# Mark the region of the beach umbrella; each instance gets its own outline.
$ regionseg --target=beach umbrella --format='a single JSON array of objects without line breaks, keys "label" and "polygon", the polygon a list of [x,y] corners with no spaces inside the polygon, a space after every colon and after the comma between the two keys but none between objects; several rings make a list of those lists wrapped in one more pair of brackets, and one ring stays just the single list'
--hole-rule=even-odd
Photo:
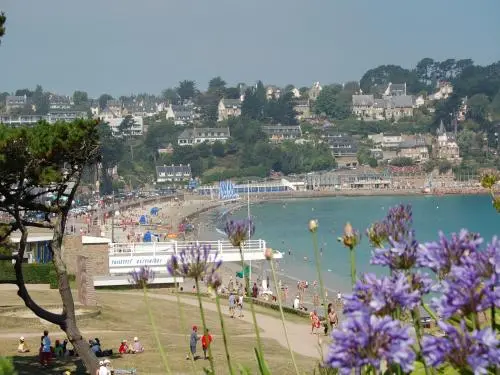
[{"label": "beach umbrella", "polygon": [[139,224],[144,225],[148,224],[147,223],[147,219],[145,215],[141,215],[139,219]]},{"label": "beach umbrella", "polygon": [[152,240],[152,235],[150,231],[148,231],[144,234],[143,238],[143,242],[151,242]]}]

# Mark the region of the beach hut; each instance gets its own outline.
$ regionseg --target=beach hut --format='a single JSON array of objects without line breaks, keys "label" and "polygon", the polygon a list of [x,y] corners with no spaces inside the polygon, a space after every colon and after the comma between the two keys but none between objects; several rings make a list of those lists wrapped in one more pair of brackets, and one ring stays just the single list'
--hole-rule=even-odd
[{"label": "beach hut", "polygon": [[149,231],[148,231],[144,234],[143,238],[143,242],[151,242],[152,240],[152,233]]},{"label": "beach hut", "polygon": [[139,224],[142,225],[146,225],[147,223],[147,219],[145,215],[141,215],[139,219]]}]

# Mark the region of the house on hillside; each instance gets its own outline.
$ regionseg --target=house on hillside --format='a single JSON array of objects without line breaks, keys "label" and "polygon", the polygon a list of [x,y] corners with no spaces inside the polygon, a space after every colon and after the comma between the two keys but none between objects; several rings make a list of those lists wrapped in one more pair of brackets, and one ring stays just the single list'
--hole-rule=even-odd
[{"label": "house on hillside", "polygon": [[405,92],[405,86],[396,86],[397,90],[391,91],[390,86],[385,92],[391,95],[386,95],[381,99],[376,99],[372,94],[366,95],[361,94],[352,96],[352,113],[360,120],[362,119],[368,121],[391,120],[397,121],[405,117],[413,117],[413,111],[416,106],[414,97],[410,95],[404,95],[401,93]]},{"label": "house on hillside", "polygon": [[300,121],[311,118],[311,113],[310,102],[307,98],[306,100],[296,100],[293,108],[296,113],[296,119]]},{"label": "house on hillside", "polygon": [[269,142],[274,143],[280,143],[284,141],[291,140],[295,140],[301,138],[302,132],[300,125],[294,125],[286,126],[278,124],[279,125],[272,125],[262,126],[262,131],[267,134],[269,138]]},{"label": "house on hillside", "polygon": [[124,115],[123,112],[123,104],[120,100],[116,100],[112,99],[110,100],[108,100],[106,104],[106,108],[110,111],[116,116],[118,117],[122,117]]},{"label": "house on hillside", "polygon": [[52,110],[45,116],[47,121],[50,123],[61,122],[71,122],[77,119],[87,119],[87,112],[83,111],[77,111],[69,109],[67,110]]},{"label": "house on hillside", "polygon": [[384,97],[407,96],[407,91],[406,82],[404,83],[398,84],[394,84],[390,82],[387,87],[383,94],[383,98]]},{"label": "house on hillside", "polygon": [[22,95],[24,96],[7,96],[5,100],[5,104],[6,110],[7,113],[11,113],[14,110],[22,109],[26,107],[28,104],[28,99],[26,95]]},{"label": "house on hillside", "polygon": [[181,165],[170,165],[156,166],[156,172],[157,180],[156,178],[157,183],[187,182],[191,180],[192,176],[191,168],[189,164],[185,165],[179,164]]},{"label": "house on hillside", "polygon": [[50,94],[49,97],[49,110],[52,111],[63,111],[70,110],[72,107],[72,101],[70,97],[68,96],[63,96],[54,94]]},{"label": "house on hillside", "polygon": [[439,81],[436,86],[437,91],[432,94],[428,95],[428,100],[440,100],[447,99],[453,92],[453,86],[450,82],[446,81]]},{"label": "house on hillside", "polygon": [[418,163],[424,162],[429,160],[429,148],[426,140],[424,136],[418,135],[407,137],[404,141],[400,143],[399,148],[397,152],[397,157],[405,157],[410,158],[414,161]]},{"label": "house on hillside", "polygon": [[178,137],[178,145],[183,146],[190,146],[197,145],[202,143],[207,142],[212,144],[217,141],[224,143],[229,139],[230,135],[229,128],[195,128],[193,129],[185,129]]},{"label": "house on hillside", "polygon": [[368,139],[372,140],[375,145],[384,149],[397,149],[403,141],[403,136],[400,134],[390,134],[381,133],[377,134],[372,134],[368,135]]},{"label": "house on hillside", "polygon": [[224,98],[220,100],[218,107],[218,122],[223,121],[228,119],[231,117],[237,117],[241,116],[242,100],[238,99],[230,99]]},{"label": "house on hillside", "polygon": [[167,109],[166,114],[166,120],[173,120],[174,124],[182,126],[193,123],[195,113],[193,106],[183,105],[174,105],[170,104]]},{"label": "house on hillside", "polygon": [[139,136],[143,135],[144,131],[144,121],[142,117],[136,116],[129,116],[127,117],[115,117],[109,118],[105,121],[111,129],[114,136],[122,136],[120,129],[120,125],[127,119],[130,123],[130,127],[127,131],[129,135],[135,136]]},{"label": "house on hillside", "polygon": [[266,96],[267,100],[278,99],[281,97],[281,89],[278,87],[270,85],[266,87]]},{"label": "house on hillside", "polygon": [[319,82],[315,82],[311,88],[310,88],[308,93],[310,101],[315,101],[318,97],[320,94],[322,90],[322,87]]},{"label": "house on hillside", "polygon": [[446,132],[443,122],[441,122],[440,126],[437,131],[437,137],[435,141],[435,144],[433,149],[436,157],[441,159],[445,159],[453,163],[459,163],[461,160],[460,155],[459,148],[458,144],[454,135]]},{"label": "house on hillside", "polygon": [[336,157],[349,156],[354,157],[357,155],[358,147],[358,142],[352,137],[346,134],[340,133],[333,133],[335,134],[330,134],[324,137],[325,143],[326,141],[332,153]]}]

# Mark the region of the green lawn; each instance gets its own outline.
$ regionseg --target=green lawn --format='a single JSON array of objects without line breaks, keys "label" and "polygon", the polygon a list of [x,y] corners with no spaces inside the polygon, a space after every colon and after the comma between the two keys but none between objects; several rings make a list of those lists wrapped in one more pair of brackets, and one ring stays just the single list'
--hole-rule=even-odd
[{"label": "green lawn", "polygon": [[[140,295],[126,295],[119,292],[98,293],[99,301],[102,307],[102,314],[95,319],[80,322],[79,326],[85,337],[99,337],[103,345],[103,349],[112,349],[116,352],[122,339],[130,340],[135,336],[139,337],[147,351],[142,354],[111,357],[114,368],[138,368],[138,374],[164,374],[162,362],[156,347],[153,334],[144,302]],[[177,306],[174,302],[150,299],[153,315],[159,329],[161,342],[166,351],[173,374],[190,373],[190,362],[185,359],[188,348],[188,337],[191,325],[195,324],[201,327],[201,320],[198,309],[193,306],[183,305],[184,314],[188,327],[187,331],[182,329]],[[26,336],[31,349],[37,349],[41,327],[29,327],[20,320],[18,325],[12,324],[8,327],[2,326],[0,333],[0,356],[13,357],[16,367],[20,374],[38,374],[42,372],[35,354],[16,355],[17,334]],[[237,319],[228,319],[224,321],[228,334],[233,363],[247,366],[252,369],[252,373],[258,372],[253,351],[255,339],[251,325]],[[271,339],[263,339],[266,358],[273,374],[287,374],[293,371],[288,350]],[[206,311],[207,324],[214,336],[213,351],[217,374],[228,374],[218,315],[210,311]],[[62,362],[58,361],[49,370],[43,370],[43,374],[61,374],[63,370],[70,369],[77,374],[85,374],[80,362]],[[34,300],[52,304],[59,301],[57,291],[32,292]],[[296,355],[299,366],[304,373],[312,373],[317,360],[313,358]],[[20,304],[20,299],[11,291],[0,291],[0,305]],[[63,339],[64,334],[52,326],[51,331],[52,340]],[[198,373],[202,373],[203,366],[209,366],[208,361],[199,360],[195,363]],[[258,307],[259,310],[277,316],[278,312]],[[290,318],[303,319],[290,314]],[[154,291],[154,293],[169,293],[164,291]],[[1,335],[10,334],[8,338]]]}]

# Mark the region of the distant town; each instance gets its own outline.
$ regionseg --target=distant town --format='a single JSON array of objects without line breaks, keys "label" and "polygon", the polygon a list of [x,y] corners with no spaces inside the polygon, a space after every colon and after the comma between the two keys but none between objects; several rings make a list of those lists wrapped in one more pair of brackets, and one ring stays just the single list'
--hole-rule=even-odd
[{"label": "distant town", "polygon": [[0,93],[0,122],[10,126],[28,126],[43,121],[50,123],[91,118],[97,119],[110,130],[109,155],[103,155],[107,177],[106,190],[129,188],[139,185],[154,184],[184,187],[195,179],[197,185],[228,179],[265,179],[288,175],[297,176],[318,175],[314,183],[307,184],[309,189],[332,189],[343,185],[342,179],[328,178],[328,173],[350,170],[350,186],[384,186],[387,173],[406,173],[440,177],[447,176],[452,180],[473,178],[485,170],[499,168],[498,137],[500,129],[500,62],[485,67],[474,65],[472,60],[447,60],[439,62],[425,57],[411,70],[390,64],[368,70],[360,80],[338,84],[324,84],[316,81],[309,87],[266,85],[260,81],[250,85],[241,83],[230,88],[220,76],[210,80],[207,91],[200,91],[194,81],[184,80],[177,87],[165,89],[160,95],[142,94],[115,98],[108,94],[92,99],[83,91],[76,91],[70,96],[44,91],[42,87]]}]

